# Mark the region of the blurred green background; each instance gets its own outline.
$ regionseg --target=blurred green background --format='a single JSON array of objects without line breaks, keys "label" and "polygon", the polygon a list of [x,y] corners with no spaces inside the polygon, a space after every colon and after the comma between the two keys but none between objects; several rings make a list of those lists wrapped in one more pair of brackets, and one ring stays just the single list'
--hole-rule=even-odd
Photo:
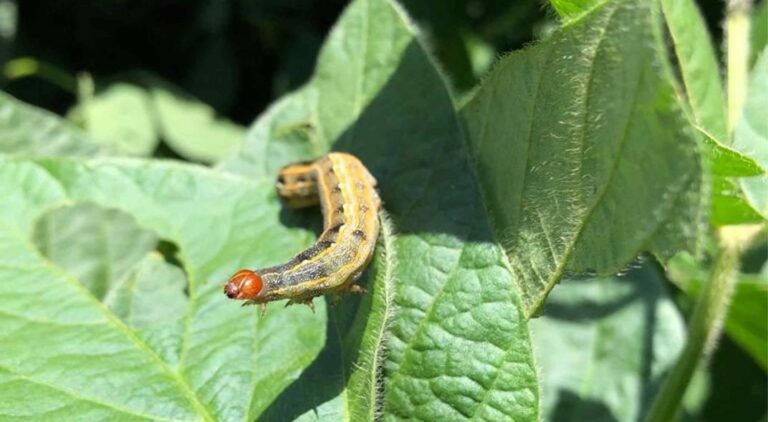
[{"label": "blurred green background", "polygon": [[[249,124],[277,98],[303,84],[310,76],[323,38],[344,7],[347,1],[333,0],[0,0],[0,53],[2,89],[24,101],[68,117],[96,138],[115,138],[125,154],[162,156],[212,163],[241,140]],[[559,21],[543,0],[403,0],[403,5],[422,30],[427,48],[436,55],[458,98],[470,91],[498,57],[545,36]],[[759,420],[765,417],[768,390],[764,371],[732,341],[725,336],[709,367],[710,380],[695,387],[689,395],[688,417],[697,420]],[[724,2],[720,0],[699,0],[699,6],[706,17],[716,47],[721,45]],[[187,136],[221,137],[221,151],[175,149],[173,138]],[[763,262],[767,251],[764,247],[747,258]],[[683,294],[679,295],[680,307],[689,305]]]}]

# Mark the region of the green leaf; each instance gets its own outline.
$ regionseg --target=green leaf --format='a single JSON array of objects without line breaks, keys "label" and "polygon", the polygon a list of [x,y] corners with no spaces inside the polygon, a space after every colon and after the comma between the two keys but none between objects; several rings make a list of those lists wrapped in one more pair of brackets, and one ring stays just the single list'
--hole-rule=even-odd
[{"label": "green leaf", "polygon": [[[726,125],[725,101],[717,58],[704,21],[695,3],[690,0],[662,0],[661,4],[666,24],[670,34],[687,101],[687,107],[696,129],[701,133],[705,151],[709,158],[711,171],[714,176],[713,183],[722,187],[731,183],[726,177],[739,177],[760,175],[765,173],[765,168],[746,155],[727,146],[729,138]],[[713,191],[711,216],[710,221],[715,226],[753,221],[755,213],[738,193],[729,189],[717,189]]]},{"label": "green leaf", "polygon": [[734,224],[757,223],[763,221],[762,216],[755,211],[747,202],[737,183],[725,177],[718,177],[713,179],[712,196],[712,212],[710,216],[710,220],[713,225],[717,227]]},{"label": "green leaf", "polygon": [[722,82],[717,58],[705,22],[693,0],[662,0],[660,3],[668,30],[671,36],[672,43],[682,77],[688,104],[695,121],[716,139],[729,140],[726,124],[726,109]]},{"label": "green leaf", "polygon": [[655,14],[648,1],[615,1],[602,4],[531,48],[510,55],[498,64],[474,97],[461,111],[467,128],[468,144],[496,236],[504,247],[522,294],[528,315],[534,314],[565,271],[611,274],[625,266],[642,251],[650,251],[663,259],[679,249],[696,249],[705,226],[706,187],[696,141],[667,81],[659,77],[657,52],[651,47]]},{"label": "green leaf", "polygon": [[161,135],[170,148],[186,159],[208,163],[214,163],[227,156],[243,141],[244,131],[242,127],[228,120],[216,116],[215,111],[209,106],[197,100],[166,83],[155,81],[149,83],[148,90],[152,99],[155,114]]},{"label": "green leaf", "polygon": [[89,156],[99,154],[102,149],[84,134],[73,128],[70,124],[51,113],[25,104],[5,93],[0,92],[0,153],[8,154],[52,156],[72,155],[77,156]]},{"label": "green leaf", "polygon": [[[0,337],[7,350],[0,359],[0,391],[2,415],[55,418],[73,414],[87,418],[254,419],[316,354],[323,341],[323,319],[304,309],[277,309],[271,306],[266,318],[259,318],[255,309],[245,310],[222,297],[221,284],[233,268],[279,262],[308,243],[304,232],[274,224],[280,213],[271,182],[253,182],[192,167],[161,162],[125,161],[73,161],[56,159],[35,161],[5,160],[0,169],[0,193],[10,206],[0,209],[0,244],[4,252],[0,267]],[[108,303],[126,322],[102,305],[73,277],[52,264],[36,252],[29,239],[36,219],[48,209],[72,202],[86,201],[132,214],[138,224],[179,245],[179,257],[189,277],[187,312],[182,323],[178,324],[178,283],[158,290],[160,297],[175,299],[161,303],[149,301],[147,274],[137,273],[133,288],[138,310],[167,305],[169,309],[155,311],[166,320],[148,325],[126,309],[122,290]],[[171,368],[170,363],[176,351],[179,362]]]},{"label": "green leaf", "polygon": [[159,141],[150,109],[150,98],[142,88],[128,83],[118,82],[108,86],[70,111],[71,114],[81,120],[88,134],[100,143],[104,144],[118,155],[149,156],[154,151]]},{"label": "green leaf", "polygon": [[162,256],[156,253],[149,253],[122,279],[120,284],[105,297],[104,304],[130,327],[134,329],[139,337],[166,362],[173,366],[178,365],[181,351],[185,316],[188,308],[188,298],[185,292],[187,282],[181,269],[165,262]]},{"label": "green leaf", "polygon": [[712,175],[726,177],[744,177],[761,175],[765,173],[765,169],[753,159],[727,146],[715,138],[703,128],[695,126],[698,131],[703,135],[703,142],[706,152],[709,156],[711,164],[711,169]]},{"label": "green leaf", "polygon": [[759,55],[768,45],[768,2],[763,0],[755,7],[752,13],[751,19],[750,52],[749,65],[751,69],[756,62]]},{"label": "green leaf", "polygon": [[[361,158],[379,180],[379,190],[399,235],[392,246],[398,261],[393,273],[397,313],[383,343],[379,342],[374,350],[349,348],[349,321],[344,312],[328,319],[340,321],[340,329],[330,328],[326,338],[338,338],[342,346],[326,346],[320,369],[338,374],[344,371],[346,356],[387,351],[382,393],[376,390],[385,416],[452,419],[470,416],[527,420],[536,419],[538,391],[527,326],[511,275],[490,230],[467,158],[460,128],[446,85],[418,42],[402,11],[385,0],[354,1],[334,28],[322,49],[313,81],[298,92],[276,104],[254,126],[241,152],[223,167],[251,175],[270,174],[286,162],[323,153],[330,148],[351,152]],[[326,379],[310,368],[305,381],[295,386],[275,404],[275,415],[330,415],[354,418],[357,414],[345,398],[371,395],[352,384],[340,394],[319,393],[311,379]]]},{"label": "green leaf", "polygon": [[[768,371],[768,272],[761,274],[739,274],[732,300],[725,322],[725,330],[730,337],[746,351],[764,370]],[[670,279],[683,289],[690,297],[697,297],[703,285],[709,278],[708,270],[703,267],[687,254],[680,254],[670,261],[668,271]]]},{"label": "green leaf", "polygon": [[596,5],[605,0],[550,0],[550,3],[555,10],[562,18],[571,19],[583,14]]},{"label": "green leaf", "polygon": [[[768,120],[765,115],[768,105],[768,48],[765,48],[753,69],[741,118],[737,123],[734,134],[734,148],[753,158],[764,168],[768,168]],[[741,179],[740,184],[748,202],[763,218],[768,219],[768,174],[754,177]]]},{"label": "green leaf", "polygon": [[640,420],[656,391],[662,377],[674,363],[685,341],[684,321],[666,291],[662,275],[652,261],[639,266],[635,265],[622,275],[613,277],[565,280],[550,296],[540,317],[531,321],[531,328],[542,379],[543,420],[572,421],[593,421]]},{"label": "green leaf", "polygon": [[127,273],[144,258],[146,254],[153,250],[157,242],[155,234],[141,229],[129,215],[113,210],[106,210],[90,204],[82,204],[77,206],[61,208],[53,211],[41,218],[34,230],[33,238],[35,245],[48,260],[67,271],[70,275],[79,280],[97,299],[101,300],[126,277]]}]

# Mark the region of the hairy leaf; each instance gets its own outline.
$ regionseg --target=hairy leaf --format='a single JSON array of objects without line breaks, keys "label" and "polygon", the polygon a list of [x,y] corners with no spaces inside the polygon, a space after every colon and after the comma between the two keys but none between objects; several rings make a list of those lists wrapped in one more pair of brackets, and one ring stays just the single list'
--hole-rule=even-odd
[{"label": "hairy leaf", "polygon": [[462,108],[470,149],[496,236],[504,247],[524,299],[527,315],[534,313],[565,271],[615,273],[645,249],[665,258],[680,248],[695,248],[704,223],[701,202],[706,200],[697,144],[676,101],[669,83],[660,77],[653,42],[653,12],[647,2],[612,1],[595,8],[534,47],[510,55],[497,66],[471,101]]}]

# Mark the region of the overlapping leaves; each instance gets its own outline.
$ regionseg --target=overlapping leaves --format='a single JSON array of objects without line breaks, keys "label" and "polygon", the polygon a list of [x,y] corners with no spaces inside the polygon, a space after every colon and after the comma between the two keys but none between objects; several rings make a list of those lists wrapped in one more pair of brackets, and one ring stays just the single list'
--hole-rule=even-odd
[{"label": "overlapping leaves", "polygon": [[[372,418],[374,414],[428,419],[472,417],[496,419],[536,420],[539,390],[527,320],[565,271],[613,273],[646,249],[663,256],[697,240],[702,220],[702,172],[693,135],[658,69],[652,33],[654,10],[644,1],[607,1],[576,17],[541,44],[504,58],[470,101],[457,112],[445,84],[400,7],[385,0],[353,1],[329,36],[310,84],[279,101],[255,124],[240,152],[214,170],[151,160],[6,158],[0,172],[0,195],[13,206],[0,209],[0,246],[4,251],[0,279],[0,338],[11,347],[0,358],[0,415],[53,418],[73,413],[96,418],[220,419],[316,417]],[[286,162],[313,157],[336,148],[358,154],[379,180],[382,197],[391,216],[366,279],[369,294],[311,314],[306,308],[270,309],[264,319],[222,297],[219,283],[235,268],[274,264],[309,243],[305,214],[281,210],[271,187],[274,170]],[[52,251],[42,250],[67,273],[40,254],[30,242],[36,221],[50,209],[85,201],[119,213],[105,218],[132,218],[145,235],[178,246],[177,255],[144,249],[129,273],[105,276],[88,286]],[[155,272],[172,287],[153,295],[146,271]],[[31,137],[36,128],[23,117],[7,126]],[[50,115],[43,119],[78,145],[79,140]],[[154,324],[144,317],[155,307],[168,307],[157,316],[168,324]],[[23,106],[11,104],[12,113],[31,113]],[[177,259],[186,277],[173,264]]]}]

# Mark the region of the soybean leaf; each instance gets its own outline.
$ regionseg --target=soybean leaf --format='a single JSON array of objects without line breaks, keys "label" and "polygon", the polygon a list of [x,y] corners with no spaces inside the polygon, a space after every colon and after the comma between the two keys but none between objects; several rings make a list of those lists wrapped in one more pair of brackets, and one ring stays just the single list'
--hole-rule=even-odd
[{"label": "soybean leaf", "polygon": [[70,114],[74,120],[80,121],[87,132],[92,138],[105,145],[117,154],[122,155],[145,156],[151,155],[157,146],[159,140],[150,106],[150,98],[142,88],[128,83],[120,82],[109,85],[71,110]]},{"label": "soybean leaf", "polygon": [[[258,318],[255,310],[244,310],[222,297],[221,282],[233,268],[271,263],[284,259],[309,241],[303,232],[267,222],[277,220],[280,211],[270,182],[253,182],[192,167],[161,162],[127,161],[72,161],[61,158],[37,161],[5,159],[0,169],[0,193],[9,206],[0,209],[0,244],[4,252],[0,268],[1,335],[5,350],[0,359],[2,415],[56,418],[74,413],[89,418],[236,419],[255,418],[314,357],[323,341],[323,319],[305,310],[281,310],[271,306],[267,318]],[[189,302],[182,323],[178,324],[179,309],[157,310],[158,324],[146,324],[125,308],[119,292],[109,303],[125,322],[101,304],[78,281],[42,257],[29,242],[35,220],[47,210],[74,201],[84,201],[129,213],[141,225],[178,244],[180,259],[189,277]],[[170,306],[170,302],[152,302],[139,290],[134,290],[139,306]],[[134,280],[135,287],[146,286],[146,281]],[[178,290],[169,294],[180,304]],[[160,297],[170,297],[158,289]]]},{"label": "soybean leaf", "polygon": [[6,93],[0,92],[0,153],[9,154],[63,156],[61,155],[90,156],[101,153],[103,149],[81,132],[74,129],[70,123],[62,120],[53,114],[22,103]]},{"label": "soybean leaf", "polygon": [[705,23],[694,1],[690,0],[662,0],[660,3],[668,30],[670,34],[683,82],[688,103],[695,121],[716,139],[727,140],[728,136],[726,125],[725,102],[717,58]]},{"label": "soybean leaf", "polygon": [[581,15],[600,2],[600,0],[550,0],[550,3],[560,17],[567,19],[572,19]]},{"label": "soybean leaf", "polygon": [[640,262],[621,275],[611,277],[564,280],[563,285],[554,290],[543,309],[541,317],[530,322],[542,381],[542,398],[544,419],[562,421],[617,421],[640,420],[658,389],[662,377],[673,365],[685,342],[685,329],[683,320],[666,290],[662,274],[653,262]]},{"label": "soybean leaf", "polygon": [[765,173],[765,169],[753,159],[727,146],[700,127],[695,127],[703,136],[705,152],[709,155],[712,165],[710,169],[713,175],[725,177],[745,177],[761,175]]},{"label": "soybean leaf", "polygon": [[667,28],[668,28],[682,79],[682,89],[685,94],[691,119],[697,122],[695,126],[703,136],[705,151],[709,158],[715,186],[712,199],[712,213],[710,221],[716,226],[754,221],[755,213],[737,190],[722,188],[733,183],[725,177],[738,177],[759,175],[764,173],[765,169],[748,156],[727,146],[729,138],[726,127],[725,103],[717,59],[704,22],[694,2],[689,0],[675,1],[663,0],[661,4]]},{"label": "soybean leaf", "polygon": [[521,289],[528,316],[534,313],[565,271],[613,274],[645,249],[664,259],[678,249],[695,249],[705,227],[705,186],[697,143],[675,98],[670,83],[660,75],[658,52],[653,47],[655,19],[654,2],[613,1],[604,3],[566,25],[539,44],[504,58],[461,112],[467,128],[468,144],[496,236],[504,247],[517,282]]},{"label": "soybean leaf", "polygon": [[763,217],[759,214],[749,205],[739,187],[738,183],[724,177],[717,177],[713,179],[712,194],[712,212],[710,218],[711,223],[715,226],[721,226],[735,224],[758,223],[763,221]]},{"label": "soybean leaf", "polygon": [[[734,148],[753,158],[764,168],[768,168],[768,120],[765,115],[768,105],[768,55],[768,48],[765,48],[753,69],[742,114],[736,126],[734,134]],[[768,219],[768,173],[764,175],[741,179],[740,184],[748,202],[763,218]]]},{"label": "soybean leaf", "polygon": [[148,252],[154,249],[157,239],[154,233],[139,228],[131,217],[123,213],[112,210],[107,210],[88,204],[82,204],[77,206],[61,208],[46,214],[35,227],[33,239],[36,246],[48,260],[64,269],[83,284],[97,299],[102,300]]},{"label": "soybean leaf", "polygon": [[244,129],[240,126],[224,118],[217,116],[212,108],[206,104],[165,83],[160,82],[155,79],[150,81],[148,89],[151,96],[159,132],[168,146],[180,155],[185,158],[206,163],[213,163],[230,154],[233,149],[243,141]]}]

